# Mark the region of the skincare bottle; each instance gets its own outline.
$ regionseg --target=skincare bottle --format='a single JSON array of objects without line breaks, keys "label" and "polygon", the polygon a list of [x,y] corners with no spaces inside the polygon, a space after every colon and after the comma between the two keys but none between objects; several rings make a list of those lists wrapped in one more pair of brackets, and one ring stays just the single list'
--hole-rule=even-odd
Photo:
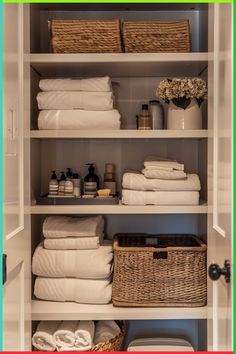
[{"label": "skincare bottle", "polygon": [[73,195],[78,198],[79,197],[81,197],[81,180],[78,173],[73,173],[72,184],[73,182]]},{"label": "skincare bottle", "polygon": [[60,195],[64,195],[65,193],[65,185],[66,177],[64,173],[64,171],[61,172],[61,177],[59,182],[59,186],[58,193]]},{"label": "skincare bottle", "polygon": [[140,115],[139,114],[138,123],[138,129],[141,130],[148,130],[152,129],[152,123],[150,114],[148,109],[148,105],[147,104],[143,104],[142,107],[142,111]]},{"label": "skincare bottle", "polygon": [[55,172],[56,171],[52,171],[52,174],[51,179],[49,183],[49,195],[57,195],[58,193],[58,185],[57,176]]},{"label": "skincare bottle", "polygon": [[116,186],[115,169],[115,165],[112,163],[107,163],[105,166],[104,180],[103,187],[105,189],[110,189],[111,191],[110,195],[115,196],[116,194]]},{"label": "skincare bottle", "polygon": [[67,168],[67,171],[65,185],[65,195],[67,195],[72,196],[73,194],[73,187],[72,178],[73,174],[72,173],[71,168]]},{"label": "skincare bottle", "polygon": [[97,191],[99,188],[99,177],[94,173],[95,169],[93,163],[87,163],[86,165],[90,166],[89,167],[88,169],[89,173],[85,176],[84,181],[84,195],[96,196],[97,192]]}]

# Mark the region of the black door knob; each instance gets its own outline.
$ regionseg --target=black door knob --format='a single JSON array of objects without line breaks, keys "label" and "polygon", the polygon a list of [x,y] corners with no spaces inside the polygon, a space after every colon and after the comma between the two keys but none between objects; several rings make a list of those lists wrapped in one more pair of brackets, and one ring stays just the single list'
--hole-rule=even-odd
[{"label": "black door knob", "polygon": [[227,259],[224,263],[224,267],[222,268],[217,264],[212,264],[209,266],[208,273],[211,280],[215,281],[219,279],[221,275],[223,275],[227,284],[228,282],[229,284],[231,275],[230,268],[230,261],[228,260]]}]

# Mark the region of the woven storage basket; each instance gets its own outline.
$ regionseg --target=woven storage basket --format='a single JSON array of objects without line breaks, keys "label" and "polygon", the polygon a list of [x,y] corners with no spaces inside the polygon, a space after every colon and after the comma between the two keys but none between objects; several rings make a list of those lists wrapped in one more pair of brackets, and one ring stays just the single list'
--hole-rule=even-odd
[{"label": "woven storage basket", "polygon": [[103,343],[100,343],[92,347],[90,351],[112,352],[120,351],[122,350],[122,346],[125,334],[125,326],[123,323],[121,326],[120,324],[121,331],[119,335],[112,339]]},{"label": "woven storage basket", "polygon": [[[150,236],[142,234],[117,234],[114,241],[114,269],[112,299],[114,305],[119,306],[135,306],[180,307],[197,307],[206,305],[207,296],[206,245],[196,237],[192,235],[162,235]],[[157,246],[153,245],[157,242]]]},{"label": "woven storage basket", "polygon": [[123,37],[125,52],[150,52],[190,52],[191,48],[190,36],[189,21],[186,19],[183,20],[173,21],[125,21],[123,25]]},{"label": "woven storage basket", "polygon": [[54,53],[97,53],[120,52],[122,51],[121,45],[120,20],[52,20],[51,26],[52,34],[52,48]]}]

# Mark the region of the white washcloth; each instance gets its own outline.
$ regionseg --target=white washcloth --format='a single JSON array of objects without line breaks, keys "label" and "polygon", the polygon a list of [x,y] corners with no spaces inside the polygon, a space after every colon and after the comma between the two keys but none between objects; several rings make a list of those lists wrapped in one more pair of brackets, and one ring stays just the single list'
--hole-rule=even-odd
[{"label": "white washcloth", "polygon": [[44,248],[54,250],[76,250],[97,249],[100,245],[102,242],[104,234],[99,237],[76,237],[56,238],[46,238],[44,241]]},{"label": "white washcloth", "polygon": [[41,351],[55,351],[56,347],[56,343],[54,338],[53,335],[54,333],[57,329],[61,322],[59,321],[41,321],[38,325],[36,331],[33,336],[32,339],[32,345],[37,349]]},{"label": "white washcloth", "polygon": [[55,332],[53,336],[56,344],[57,349],[58,348],[65,347],[65,346],[69,348],[69,347],[73,347],[75,344],[75,331],[77,327],[77,321],[63,321],[59,326]]},{"label": "white washcloth", "polygon": [[92,348],[93,343],[95,328],[94,322],[92,321],[79,321],[77,328],[75,332],[75,346],[81,351],[87,351]]},{"label": "white washcloth", "polygon": [[45,238],[54,238],[77,237],[92,237],[99,236],[103,234],[104,225],[104,221],[102,216],[87,217],[80,218],[76,217],[60,216],[49,216],[44,220],[43,227],[43,234]]},{"label": "white washcloth", "polygon": [[139,173],[135,173],[125,172],[123,176],[122,183],[123,188],[126,189],[136,190],[143,191],[198,191],[201,189],[200,182],[199,178],[197,174],[187,174],[187,179],[177,180],[150,179],[146,178],[143,174]]},{"label": "white washcloth", "polygon": [[44,110],[40,111],[38,118],[38,129],[51,130],[55,129],[60,130],[119,130],[121,122],[120,121],[120,114],[117,110],[113,109],[114,110],[100,111],[74,110]]},{"label": "white washcloth", "polygon": [[111,80],[110,77],[106,76],[104,77],[98,77],[82,79],[46,79],[40,80],[39,85],[40,89],[43,91],[77,91],[100,92],[108,92],[112,90]]},{"label": "white washcloth", "polygon": [[106,304],[111,301],[112,287],[110,278],[105,280],[93,280],[70,278],[45,278],[37,277],[35,282],[34,291],[34,295],[39,299],[53,301],[57,301],[61,302],[70,301],[86,304]]},{"label": "white washcloth", "polygon": [[151,191],[140,191],[128,190],[122,189],[122,203],[128,205],[199,205],[199,192],[193,191],[155,191],[157,192]]},{"label": "white washcloth", "polygon": [[80,109],[98,111],[113,110],[113,96],[112,92],[87,92],[65,91],[52,91],[50,92],[39,92],[37,95],[38,107],[39,109],[54,110],[52,109],[61,110]]},{"label": "white washcloth", "polygon": [[113,252],[112,241],[107,241],[103,243],[105,244],[94,250],[48,250],[44,248],[42,243],[37,247],[34,253],[32,263],[32,270],[33,274],[44,277],[60,278],[67,277],[72,277],[84,279],[106,279],[110,276],[112,271]]},{"label": "white washcloth", "polygon": [[146,168],[142,170],[142,172],[146,178],[155,179],[174,180],[183,179],[187,177],[187,175],[184,171],[172,170],[171,171],[160,169],[154,168],[156,169],[148,169]]},{"label": "white washcloth", "polygon": [[105,342],[119,335],[121,331],[119,327],[114,320],[102,320],[97,322],[95,330],[94,342],[95,346],[96,344]]},{"label": "white washcloth", "polygon": [[155,167],[155,168],[159,167],[163,169],[163,168],[169,170],[179,170],[184,171],[184,164],[181,164],[179,163],[175,160],[169,160],[161,158],[150,156],[151,157],[147,157],[144,162],[144,166],[147,168],[151,168]]}]

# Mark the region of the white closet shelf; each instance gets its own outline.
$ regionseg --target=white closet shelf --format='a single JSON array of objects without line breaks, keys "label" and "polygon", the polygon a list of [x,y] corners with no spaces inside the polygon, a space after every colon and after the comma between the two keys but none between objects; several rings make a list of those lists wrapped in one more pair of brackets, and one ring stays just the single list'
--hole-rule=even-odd
[{"label": "white closet shelf", "polygon": [[196,76],[207,67],[209,57],[209,53],[203,53],[194,52],[190,53],[114,53],[92,54],[31,54],[30,59],[31,65],[38,73],[41,77],[64,76],[93,76],[108,75],[116,77],[136,77],[143,77],[186,76]]},{"label": "white closet shelf", "polygon": [[184,205],[176,205],[156,206],[152,205],[140,206],[131,206],[119,204],[117,205],[53,205],[31,205],[31,214],[109,214],[172,214],[203,214],[207,213],[208,209],[206,202],[199,205],[194,206]]},{"label": "white closet shelf", "polygon": [[149,130],[147,131],[122,129],[124,130],[59,130],[31,130],[30,134],[31,138],[46,139],[44,138],[51,139],[76,138],[97,139],[165,139],[172,138],[170,139],[193,138],[207,138],[208,134],[208,130]]},{"label": "white closet shelf", "polygon": [[164,319],[207,319],[207,307],[185,308],[139,308],[115,307],[111,304],[105,305],[94,305],[80,304],[69,302],[63,303],[35,300],[34,300],[32,302],[32,320],[85,320],[106,320],[110,319],[117,320],[125,320]]}]

